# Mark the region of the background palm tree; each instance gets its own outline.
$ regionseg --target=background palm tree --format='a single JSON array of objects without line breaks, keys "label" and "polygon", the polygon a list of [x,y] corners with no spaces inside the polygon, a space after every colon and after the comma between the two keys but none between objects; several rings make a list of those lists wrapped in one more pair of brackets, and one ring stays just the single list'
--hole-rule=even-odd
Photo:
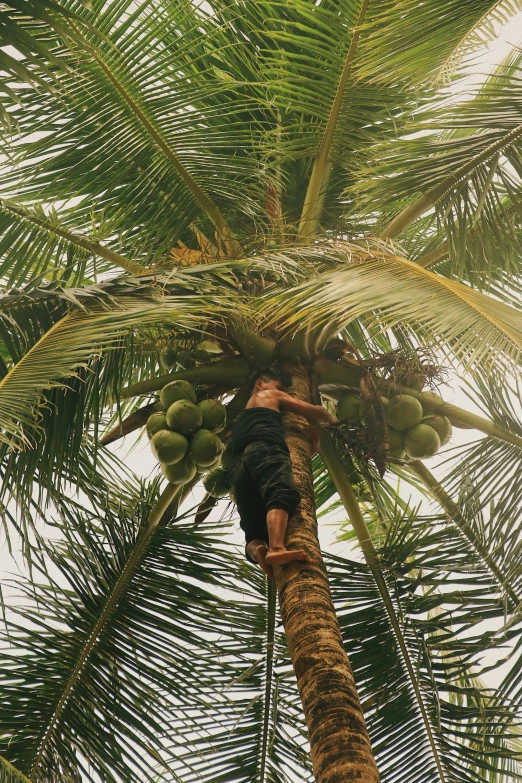
[{"label": "background palm tree", "polygon": [[[333,781],[335,767],[360,763],[364,781],[378,779],[368,750],[356,694],[331,681],[319,700],[320,676],[307,661],[306,642],[321,632],[329,639],[328,656],[348,651],[381,780],[408,783],[431,781],[512,781],[522,777],[519,755],[521,548],[519,531],[521,422],[518,391],[522,322],[520,306],[521,151],[520,52],[515,47],[493,73],[459,103],[460,66],[522,8],[518,2],[300,0],[276,1],[102,0],[11,0],[0,8],[3,161],[0,212],[0,425],[3,519],[8,542],[21,549],[29,571],[14,605],[7,606],[0,672],[0,780],[18,781],[311,781],[306,729],[286,642],[287,638],[309,726],[316,780]],[[353,527],[341,526],[341,535],[354,544],[353,558],[325,557],[341,637],[333,624],[324,569],[277,574],[285,638],[273,591],[234,551],[217,516],[197,523],[180,490],[135,475],[98,440],[104,431],[143,424],[155,393],[172,377],[158,366],[161,349],[175,341],[191,348],[205,335],[219,341],[223,356],[217,361],[178,360],[173,372],[197,380],[200,392],[229,400],[230,421],[240,408],[251,370],[275,357],[295,370],[295,393],[314,400],[325,385],[359,386],[362,361],[397,350],[404,356],[429,355],[462,375],[481,416],[409,390],[433,410],[447,413],[454,425],[478,430],[434,475],[420,462],[390,464],[385,478],[335,448],[327,436],[312,464],[316,505],[324,513],[341,501]],[[306,422],[288,419],[293,460],[307,503],[292,538],[317,548]],[[327,747],[332,726],[317,725],[316,714],[348,704],[354,712],[346,746]],[[337,334],[356,348],[350,362],[331,353]],[[438,502],[417,507],[410,499],[412,485]],[[487,670],[505,662],[492,689]],[[386,376],[377,370],[373,382],[386,389]],[[335,660],[347,683],[348,663]]]}]

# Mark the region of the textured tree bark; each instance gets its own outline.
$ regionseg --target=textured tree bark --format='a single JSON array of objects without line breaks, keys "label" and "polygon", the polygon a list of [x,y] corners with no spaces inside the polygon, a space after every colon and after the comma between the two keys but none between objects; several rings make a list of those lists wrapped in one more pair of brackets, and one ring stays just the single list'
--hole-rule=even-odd
[{"label": "textured tree bark", "polygon": [[[293,563],[275,570],[282,619],[308,728],[314,774],[318,783],[347,783],[352,780],[361,783],[379,783],[379,778],[351,668],[343,644],[330,594],[326,570],[320,554],[312,479],[310,425],[303,417],[287,413],[284,417],[285,434],[292,460],[295,481],[302,497],[300,505],[289,523],[287,535],[287,547],[303,549],[318,562],[315,566]],[[293,375],[292,395],[310,402],[310,376],[303,366],[293,364],[286,367]]]}]

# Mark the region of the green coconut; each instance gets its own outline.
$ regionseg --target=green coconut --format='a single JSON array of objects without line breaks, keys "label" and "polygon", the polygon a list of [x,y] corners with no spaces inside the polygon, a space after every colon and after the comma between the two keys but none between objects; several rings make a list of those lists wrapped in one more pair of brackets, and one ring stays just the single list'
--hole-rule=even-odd
[{"label": "green coconut", "polygon": [[420,423],[423,415],[422,407],[417,399],[409,395],[400,394],[391,398],[386,409],[386,416],[391,428],[401,431],[407,430]]},{"label": "green coconut", "polygon": [[191,438],[189,444],[189,457],[195,464],[201,467],[208,467],[221,456],[223,448],[222,442],[216,434],[206,429],[200,429]]},{"label": "green coconut", "polygon": [[196,467],[192,461],[187,457],[186,457],[176,464],[162,464],[161,467],[163,474],[171,484],[185,484],[195,478],[196,474]]},{"label": "green coconut", "polygon": [[440,438],[436,431],[430,426],[424,423],[420,423],[408,430],[405,435],[404,445],[406,452],[411,458],[420,459],[425,459],[431,457],[436,454],[440,447]]},{"label": "green coconut", "polygon": [[146,425],[146,429],[149,439],[158,432],[164,430],[168,430],[168,427],[165,413],[158,412],[150,415],[147,421]]},{"label": "green coconut", "polygon": [[202,466],[196,465],[198,475],[205,475],[214,470],[221,467],[221,455],[208,466]]},{"label": "green coconut", "polygon": [[168,370],[172,368],[176,363],[177,355],[177,351],[175,347],[171,346],[166,346],[168,347],[164,348],[160,355],[160,363],[162,367]]},{"label": "green coconut", "polygon": [[228,471],[222,468],[218,468],[209,472],[203,482],[203,484],[206,490],[212,497],[221,498],[227,495],[229,490]]},{"label": "green coconut", "polygon": [[223,452],[221,456],[221,465],[224,469],[229,470],[231,466],[234,459],[232,449],[228,446]]},{"label": "green coconut", "polygon": [[182,380],[175,380],[164,386],[160,393],[160,401],[166,410],[175,402],[182,399],[188,400],[195,404],[196,402],[196,393],[194,387],[186,381]]},{"label": "green coconut", "polygon": [[198,406],[202,412],[203,419],[201,427],[215,432],[219,432],[224,429],[226,422],[226,409],[221,403],[213,399],[207,399],[199,403]]},{"label": "green coconut", "polygon": [[381,403],[385,411],[388,406],[389,403],[389,399],[386,397],[382,396],[380,397]]},{"label": "green coconut", "polygon": [[152,451],[161,463],[170,465],[180,462],[185,456],[188,449],[188,440],[182,435],[176,432],[172,432],[169,430],[162,430],[155,433],[151,440]]},{"label": "green coconut", "polygon": [[182,399],[173,403],[167,410],[166,419],[169,428],[174,431],[188,436],[194,433],[202,426],[203,416],[201,409],[189,400]]},{"label": "green coconut", "polygon": [[390,428],[388,432],[388,441],[389,449],[388,454],[390,458],[403,459],[406,455],[404,448],[404,433],[394,430]]},{"label": "green coconut", "polygon": [[360,420],[362,413],[362,402],[360,396],[352,395],[347,395],[340,399],[337,405],[337,416],[340,421],[356,421]]},{"label": "green coconut", "polygon": [[423,424],[427,424],[435,430],[439,436],[441,445],[442,446],[446,445],[450,440],[452,436],[452,426],[448,418],[442,415],[434,414],[423,417],[422,422]]}]

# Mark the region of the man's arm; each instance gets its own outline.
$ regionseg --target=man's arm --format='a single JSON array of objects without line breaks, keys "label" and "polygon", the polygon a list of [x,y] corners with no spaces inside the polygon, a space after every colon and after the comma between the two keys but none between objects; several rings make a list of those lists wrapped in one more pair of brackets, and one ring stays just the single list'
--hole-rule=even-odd
[{"label": "man's arm", "polygon": [[295,398],[282,391],[276,392],[279,403],[280,409],[296,413],[304,416],[312,421],[316,421],[325,426],[333,424],[336,420],[330,415],[326,409],[319,405],[313,405]]}]

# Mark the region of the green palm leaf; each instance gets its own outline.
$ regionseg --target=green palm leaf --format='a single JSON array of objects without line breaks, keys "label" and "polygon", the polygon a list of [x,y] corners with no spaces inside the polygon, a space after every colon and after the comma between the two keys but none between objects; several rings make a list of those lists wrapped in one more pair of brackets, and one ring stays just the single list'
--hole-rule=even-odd
[{"label": "green palm leaf", "polygon": [[362,74],[393,84],[397,78],[409,78],[417,83],[428,80],[447,80],[465,56],[475,52],[498,35],[498,27],[522,10],[519,0],[482,0],[464,6],[454,0],[432,1],[423,3],[420,7],[414,0],[398,3],[387,0],[376,7],[363,50],[364,54],[360,67]]},{"label": "green palm leaf", "polygon": [[274,312],[292,328],[333,324],[339,329],[357,318],[364,323],[377,318],[383,330],[398,326],[411,329],[418,339],[429,344],[436,339],[446,357],[454,356],[467,370],[485,372],[505,369],[507,361],[517,364],[522,341],[522,316],[519,311],[455,281],[438,276],[399,256],[388,253],[383,245],[367,246],[336,242],[306,252],[305,259],[339,265],[337,269],[315,274],[309,281],[282,293],[267,294],[265,308],[268,319]]},{"label": "green palm leaf", "polygon": [[[133,274],[144,272],[145,268],[138,263],[119,254],[102,244],[99,240],[78,234],[69,227],[62,224],[54,212],[47,216],[39,207],[31,210],[10,201],[0,202],[0,231],[2,235],[0,242],[0,255],[2,259],[0,266],[0,276],[7,286],[18,286],[36,279],[59,279],[67,284],[77,285],[115,266]],[[92,256],[102,258],[109,263],[106,266],[87,261]]]},{"label": "green palm leaf", "polygon": [[161,302],[151,299],[143,301],[122,297],[116,306],[92,308],[88,313],[72,312],[56,322],[9,371],[0,382],[0,440],[19,447],[30,445],[25,429],[31,429],[37,421],[37,410],[43,401],[42,392],[57,386],[64,386],[65,379],[77,376],[79,368],[92,356],[116,346],[119,340],[131,327],[165,321],[176,325],[182,318],[184,325],[197,322],[196,310],[201,314],[201,303],[174,300]]},{"label": "green palm leaf", "polygon": [[1,783],[31,783],[30,780],[5,759],[0,756],[0,779]]}]

